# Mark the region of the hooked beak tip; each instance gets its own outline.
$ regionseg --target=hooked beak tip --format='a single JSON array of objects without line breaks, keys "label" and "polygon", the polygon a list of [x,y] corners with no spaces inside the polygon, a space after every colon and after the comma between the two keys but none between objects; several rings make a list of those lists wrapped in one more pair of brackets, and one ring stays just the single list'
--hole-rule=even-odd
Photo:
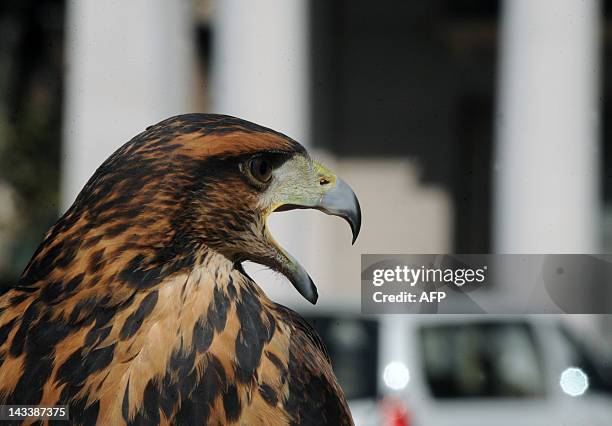
[{"label": "hooked beak tip", "polygon": [[349,185],[342,180],[338,178],[335,188],[325,195],[319,208],[326,213],[340,217],[346,220],[350,226],[352,233],[352,245],[356,241],[360,232],[361,224],[361,210],[359,202],[355,194],[352,190]]},{"label": "hooked beak tip", "polygon": [[354,245],[357,239],[360,232],[361,224],[361,211],[360,207],[359,202],[356,196],[354,196],[354,204],[356,208],[353,211],[353,215],[349,214],[347,219],[350,225],[352,233],[352,245]]}]

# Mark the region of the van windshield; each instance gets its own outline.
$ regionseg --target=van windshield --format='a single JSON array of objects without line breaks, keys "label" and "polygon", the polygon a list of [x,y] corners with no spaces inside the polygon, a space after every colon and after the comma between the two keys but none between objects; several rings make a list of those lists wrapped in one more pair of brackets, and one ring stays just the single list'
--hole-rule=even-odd
[{"label": "van windshield", "polygon": [[447,325],[428,325],[421,328],[420,332],[423,366],[427,384],[433,396],[439,398],[504,397],[530,397],[543,395],[545,391],[541,354],[529,325],[521,322],[476,322],[470,323]]},{"label": "van windshield", "polygon": [[335,374],[348,399],[377,398],[377,378],[376,374],[378,359],[378,321],[354,317],[316,316],[304,315],[305,319],[316,329],[326,346],[331,359]]}]

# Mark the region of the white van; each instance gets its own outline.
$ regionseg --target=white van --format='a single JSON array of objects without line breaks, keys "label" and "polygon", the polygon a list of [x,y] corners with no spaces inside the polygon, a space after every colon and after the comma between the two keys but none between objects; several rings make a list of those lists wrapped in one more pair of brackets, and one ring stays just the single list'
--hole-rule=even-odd
[{"label": "white van", "polygon": [[523,426],[572,425],[612,426],[612,378],[604,369],[612,360],[600,352],[600,360],[586,349],[585,345],[570,332],[560,317],[536,316],[448,315],[388,315],[379,317],[306,315],[306,317],[321,334],[328,347],[336,373],[345,391],[357,425],[408,426],[432,425],[437,426]]}]

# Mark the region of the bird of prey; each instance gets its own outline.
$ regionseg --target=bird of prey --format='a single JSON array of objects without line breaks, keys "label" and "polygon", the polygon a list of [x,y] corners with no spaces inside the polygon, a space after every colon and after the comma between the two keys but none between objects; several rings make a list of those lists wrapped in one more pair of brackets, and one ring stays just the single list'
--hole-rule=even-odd
[{"label": "bird of prey", "polygon": [[358,201],[350,187],[324,166],[311,159],[303,147],[285,135],[247,121],[225,115],[189,114],[170,118],[148,128],[121,147],[98,168],[68,210],[47,233],[16,285],[0,298],[0,404],[67,405],[71,424],[349,425],[353,423],[343,392],[335,378],[327,352],[317,333],[298,314],[269,300],[257,284],[247,275],[240,264],[249,259],[285,275],[301,295],[314,304],[317,299],[317,290],[304,268],[272,239],[265,222],[270,212],[309,207],[348,220],[355,240],[362,220]]}]

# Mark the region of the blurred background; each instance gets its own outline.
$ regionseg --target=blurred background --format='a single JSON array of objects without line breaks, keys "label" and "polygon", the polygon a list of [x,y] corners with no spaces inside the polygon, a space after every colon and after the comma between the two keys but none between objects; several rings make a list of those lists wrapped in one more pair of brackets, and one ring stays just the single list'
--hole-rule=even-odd
[{"label": "blurred background", "polygon": [[[272,216],[271,226],[280,243],[299,258],[319,286],[320,302],[314,309],[303,302],[284,279],[252,264],[249,268],[271,297],[305,314],[323,336],[359,424],[411,425],[612,424],[611,367],[612,319],[607,316],[443,316],[361,316],[359,294],[361,253],[603,253],[612,251],[612,0],[432,0],[416,2],[345,0],[132,0],[128,2],[88,0],[19,0],[0,3],[0,286],[14,283],[46,231],[63,212],[98,165],[118,147],[151,124],[173,115],[192,111],[227,113],[282,131],[297,140],[348,182],[359,196],[364,215],[362,235],[352,248],[348,229],[333,218],[304,210]],[[592,294],[592,298],[605,299],[612,310],[612,294]]]}]

